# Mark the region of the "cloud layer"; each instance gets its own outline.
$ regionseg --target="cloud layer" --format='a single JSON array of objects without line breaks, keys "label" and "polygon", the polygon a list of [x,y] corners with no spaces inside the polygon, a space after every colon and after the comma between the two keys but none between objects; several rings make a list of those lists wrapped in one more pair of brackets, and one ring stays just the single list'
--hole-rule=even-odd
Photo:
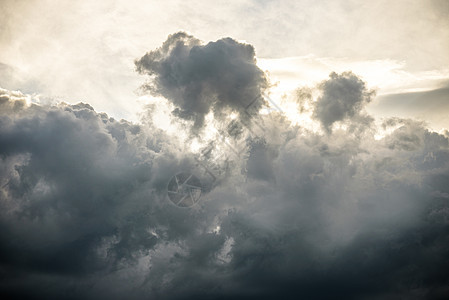
[{"label": "cloud layer", "polygon": [[[352,299],[442,299],[448,294],[449,218],[449,154],[448,135],[428,131],[423,123],[399,118],[387,119],[378,129],[363,109],[371,95],[360,78],[350,72],[332,75],[312,90],[318,92],[318,97],[299,95],[298,104],[310,101],[311,113],[326,131],[319,133],[294,125],[279,111],[260,116],[265,134],[256,137],[243,125],[240,134],[226,137],[244,142],[244,150],[240,156],[229,150],[226,154],[227,170],[192,209],[178,208],[167,199],[167,184],[173,175],[181,171],[194,173],[204,181],[208,176],[197,162],[188,142],[159,130],[151,120],[151,109],[140,124],[115,120],[85,104],[49,106],[30,104],[22,93],[0,90],[0,295],[31,298],[194,299],[226,298],[245,299],[327,299],[331,298]],[[164,97],[178,109],[175,116],[183,120],[193,118],[195,128],[202,128],[205,114],[213,110],[217,124],[229,121],[224,113],[233,110],[238,113],[237,122],[246,122],[238,102],[260,96],[267,86],[265,75],[254,65],[254,49],[229,38],[203,45],[192,36],[179,32],[171,36],[159,49],[150,52],[137,61],[138,71],[151,75],[150,91]],[[386,135],[381,139],[374,138],[380,131]],[[224,160],[211,154],[210,160]]]}]

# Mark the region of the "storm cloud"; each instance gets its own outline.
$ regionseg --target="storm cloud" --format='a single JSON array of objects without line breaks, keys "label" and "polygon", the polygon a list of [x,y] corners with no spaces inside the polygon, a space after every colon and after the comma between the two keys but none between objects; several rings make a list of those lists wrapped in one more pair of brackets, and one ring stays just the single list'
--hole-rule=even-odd
[{"label": "storm cloud", "polygon": [[[250,299],[333,299],[444,299],[448,294],[449,272],[449,134],[429,131],[423,122],[399,118],[386,119],[379,127],[363,109],[373,94],[356,74],[347,72],[341,74],[331,73],[330,78],[309,89],[321,91],[317,97],[310,95],[311,113],[325,131],[314,131],[291,122],[278,110],[261,116],[264,135],[255,136],[244,126],[240,128],[239,138],[245,150],[237,155],[228,148],[226,170],[195,206],[189,209],[176,207],[167,198],[167,184],[176,172],[191,172],[203,180],[209,176],[187,141],[158,129],[149,110],[139,124],[116,120],[84,103],[47,106],[30,103],[28,95],[0,89],[0,295],[19,298],[118,299],[208,299],[215,298]],[[147,87],[150,92],[162,96],[176,107],[174,120],[187,119],[194,121],[194,128],[201,129],[206,114],[213,110],[217,123],[227,121],[224,115],[230,110],[238,113],[237,122],[248,118],[240,104],[261,95],[268,85],[264,74],[255,64],[253,47],[228,38],[202,45],[197,39],[184,33],[175,33],[159,49],[149,52],[135,63],[140,73],[151,75]],[[206,158],[212,161],[219,159],[212,154]],[[335,128],[337,121],[348,125]]]}]

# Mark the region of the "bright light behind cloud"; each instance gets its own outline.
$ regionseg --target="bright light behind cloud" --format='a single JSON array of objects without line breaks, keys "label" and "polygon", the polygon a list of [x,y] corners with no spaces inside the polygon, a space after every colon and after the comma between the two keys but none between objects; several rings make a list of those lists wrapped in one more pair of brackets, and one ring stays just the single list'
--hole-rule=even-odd
[{"label": "bright light behind cloud", "polygon": [[446,299],[449,292],[449,130],[449,2],[444,0],[378,0],[374,1],[340,0],[268,0],[166,1],[108,0],[102,1],[2,0],[0,10],[0,299],[159,299],[164,300],[225,299]]},{"label": "bright light behind cloud", "polygon": [[[40,94],[42,100],[47,102],[64,101],[71,103],[87,100],[97,109],[116,117],[138,121],[136,115],[141,109],[135,92],[143,80],[134,71],[133,60],[142,53],[159,46],[168,34],[181,29],[193,33],[204,41],[215,40],[224,36],[229,36],[255,45],[261,68],[270,71],[272,83],[279,83],[272,93],[280,95],[300,85],[322,81],[332,71],[340,72],[350,70],[358,74],[381,94],[430,89],[449,77],[447,66],[449,62],[448,46],[447,6],[444,1],[418,1],[410,6],[408,1],[376,1],[359,5],[345,1],[321,1],[313,5],[304,1],[194,1],[187,4],[183,1],[167,1],[163,2],[126,0],[94,2],[88,1],[8,1],[2,1],[3,10],[0,57],[1,68],[0,85],[11,90],[19,89],[29,94]],[[318,11],[326,11],[325,15],[317,14]],[[373,20],[379,26],[373,27]]]},{"label": "bright light behind cloud", "polygon": [[405,70],[405,62],[399,62],[391,60],[357,61],[348,58],[344,59],[334,58],[322,58],[312,55],[307,56],[272,59],[258,58],[258,64],[262,69],[267,70],[272,81],[275,85],[274,89],[278,94],[290,92],[300,86],[309,85],[313,85],[321,81],[328,76],[331,71],[342,72],[350,70],[357,74],[367,82],[372,88],[376,88],[379,95],[384,94],[421,91],[434,89],[439,87],[449,79],[449,69],[436,70],[432,71],[412,72]]}]

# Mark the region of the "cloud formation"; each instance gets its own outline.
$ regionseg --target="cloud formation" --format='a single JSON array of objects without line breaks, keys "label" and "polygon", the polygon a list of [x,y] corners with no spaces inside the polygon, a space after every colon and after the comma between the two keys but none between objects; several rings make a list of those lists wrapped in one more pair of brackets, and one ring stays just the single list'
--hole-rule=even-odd
[{"label": "cloud formation", "polygon": [[[138,73],[150,75],[151,81],[143,87],[153,94],[163,96],[174,104],[176,110],[172,112],[181,118],[194,121],[194,128],[199,129],[203,126],[205,117],[212,110],[217,120],[221,118],[227,108],[239,113],[241,118],[245,117],[245,108],[256,99],[261,98],[263,92],[268,86],[268,82],[264,72],[257,67],[254,48],[248,44],[240,43],[230,38],[225,38],[204,45],[196,38],[183,32],[179,32],[169,36],[161,47],[146,54],[135,62]],[[254,105],[253,109],[257,111],[261,105],[260,101]]]},{"label": "cloud formation", "polygon": [[[383,299],[387,298],[442,299],[448,294],[449,216],[449,134],[431,132],[420,122],[398,118],[387,119],[378,129],[362,109],[371,97],[363,81],[352,73],[333,74],[315,89],[321,92],[317,98],[298,93],[312,103],[312,113],[327,132],[315,132],[291,123],[280,111],[261,115],[265,135],[254,137],[243,126],[238,136],[245,142],[242,156],[229,153],[226,172],[192,209],[183,209],[171,204],[166,195],[167,184],[173,175],[181,171],[195,173],[200,179],[208,176],[195,160],[188,142],[159,130],[151,121],[151,110],[140,124],[116,120],[96,111],[88,104],[45,106],[33,104],[21,92],[0,91],[0,295],[19,298],[127,299],[201,299],[220,298],[247,299],[300,298]],[[175,105],[181,118],[193,117],[198,127],[211,109],[218,123],[223,122],[222,112],[239,109],[239,102],[261,94],[267,82],[254,64],[254,49],[227,38],[203,46],[193,37],[179,32],[171,36],[161,48],[150,52],[136,63],[140,71],[154,76],[150,90],[165,97]],[[379,131],[386,135],[379,140],[374,137]],[[349,125],[335,128],[336,121]],[[201,61],[200,54],[211,62]]]},{"label": "cloud formation", "polygon": [[341,74],[337,74],[333,72],[329,76],[329,80],[322,82],[319,88],[322,92],[322,96],[314,103],[315,107],[313,116],[320,122],[326,131],[330,132],[334,123],[338,121],[342,121],[356,119],[364,119],[362,110],[366,104],[370,102],[374,94],[374,91],[368,91],[364,82],[355,75],[350,72],[345,72]]}]

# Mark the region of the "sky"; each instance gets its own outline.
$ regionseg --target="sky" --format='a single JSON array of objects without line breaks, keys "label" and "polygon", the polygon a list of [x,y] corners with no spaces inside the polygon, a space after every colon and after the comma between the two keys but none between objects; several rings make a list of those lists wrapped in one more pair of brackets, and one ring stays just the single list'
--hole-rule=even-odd
[{"label": "sky", "polygon": [[0,296],[8,298],[49,299],[219,299],[330,299],[445,299],[449,294],[449,120],[449,2],[442,0],[402,1],[100,1],[0,1]]}]

